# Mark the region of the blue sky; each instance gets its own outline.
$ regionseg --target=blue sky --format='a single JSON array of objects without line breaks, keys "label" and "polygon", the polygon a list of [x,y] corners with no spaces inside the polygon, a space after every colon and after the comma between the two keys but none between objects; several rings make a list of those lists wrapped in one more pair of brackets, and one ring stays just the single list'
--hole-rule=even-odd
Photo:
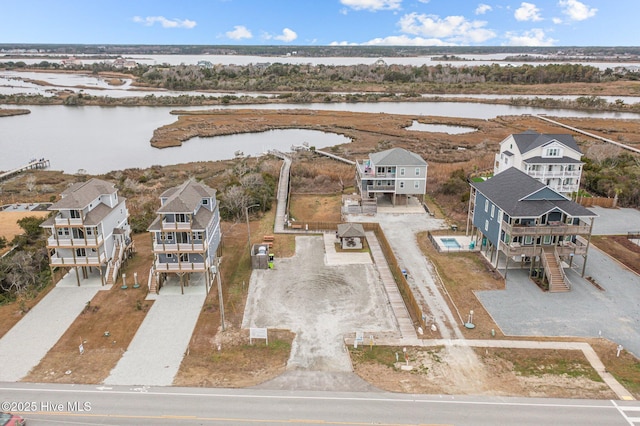
[{"label": "blue sky", "polygon": [[640,0],[536,0],[522,1],[500,0],[183,0],[114,0],[103,2],[87,0],[2,0],[0,10],[0,43],[150,44],[251,45],[420,45],[429,46],[457,45],[500,46],[638,46],[637,20],[640,15]]}]

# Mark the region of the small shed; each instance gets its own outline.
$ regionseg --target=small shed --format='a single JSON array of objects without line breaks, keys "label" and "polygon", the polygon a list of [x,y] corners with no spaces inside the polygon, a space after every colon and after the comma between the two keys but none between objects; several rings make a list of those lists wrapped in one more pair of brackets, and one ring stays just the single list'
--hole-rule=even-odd
[{"label": "small shed", "polygon": [[261,244],[253,244],[251,251],[251,257],[252,269],[269,269],[269,246],[266,242]]},{"label": "small shed", "polygon": [[365,232],[363,227],[361,224],[353,223],[347,223],[343,224],[339,224],[338,229],[336,235],[340,242],[342,249],[363,249],[363,240],[365,237]]}]

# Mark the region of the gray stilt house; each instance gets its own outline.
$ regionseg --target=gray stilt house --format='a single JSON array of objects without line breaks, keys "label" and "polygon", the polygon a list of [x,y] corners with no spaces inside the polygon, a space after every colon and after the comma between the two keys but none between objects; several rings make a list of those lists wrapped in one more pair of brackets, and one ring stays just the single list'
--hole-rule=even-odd
[{"label": "gray stilt house", "polygon": [[481,248],[496,269],[501,255],[505,261],[505,279],[510,265],[523,267],[528,264],[530,276],[539,276],[549,287],[549,291],[569,291],[570,285],[563,270],[563,263],[567,263],[570,267],[575,256],[583,256],[582,275],[584,276],[593,225],[596,214],[562,195],[539,181],[514,167],[512,167],[483,182],[471,182],[470,202],[467,223],[467,230],[475,238],[476,246]]}]

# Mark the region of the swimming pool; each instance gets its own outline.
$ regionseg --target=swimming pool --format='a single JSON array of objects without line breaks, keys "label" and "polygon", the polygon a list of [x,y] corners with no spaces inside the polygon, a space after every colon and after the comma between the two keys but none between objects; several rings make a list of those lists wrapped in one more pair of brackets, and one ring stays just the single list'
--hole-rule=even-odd
[{"label": "swimming pool", "polygon": [[450,249],[461,249],[461,245],[459,244],[455,238],[441,238],[440,240],[443,246]]}]

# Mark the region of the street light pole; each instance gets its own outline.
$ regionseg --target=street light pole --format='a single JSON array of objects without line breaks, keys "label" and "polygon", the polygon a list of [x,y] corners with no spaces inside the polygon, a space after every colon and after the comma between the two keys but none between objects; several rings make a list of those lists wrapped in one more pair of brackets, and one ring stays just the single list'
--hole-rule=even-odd
[{"label": "street light pole", "polygon": [[248,214],[250,208],[259,206],[259,204],[255,204],[245,207],[246,220],[248,235],[248,242],[249,250],[251,250],[251,246],[250,227]]}]

